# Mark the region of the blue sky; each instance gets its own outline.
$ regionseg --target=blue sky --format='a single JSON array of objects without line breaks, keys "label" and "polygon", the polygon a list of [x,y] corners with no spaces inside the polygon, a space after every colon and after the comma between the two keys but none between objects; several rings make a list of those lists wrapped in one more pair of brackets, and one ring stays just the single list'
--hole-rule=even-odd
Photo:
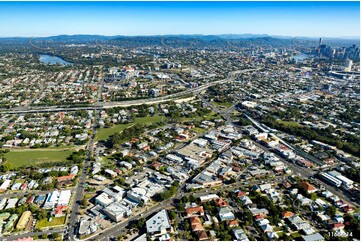
[{"label": "blue sky", "polygon": [[301,2],[259,2],[254,2],[0,2],[0,36],[47,36],[63,34],[90,34],[113,35],[146,35],[169,34],[238,34],[247,33],[292,36],[333,37],[360,36],[360,5],[359,1],[347,2],[313,2],[309,1]]}]

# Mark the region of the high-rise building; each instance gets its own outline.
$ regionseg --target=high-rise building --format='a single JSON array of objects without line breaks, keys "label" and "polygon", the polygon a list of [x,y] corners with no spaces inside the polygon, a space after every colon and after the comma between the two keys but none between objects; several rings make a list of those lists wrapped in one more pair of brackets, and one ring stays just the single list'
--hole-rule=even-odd
[{"label": "high-rise building", "polygon": [[353,63],[353,61],[349,59],[346,59],[344,66],[346,68],[343,70],[347,71],[351,71]]}]

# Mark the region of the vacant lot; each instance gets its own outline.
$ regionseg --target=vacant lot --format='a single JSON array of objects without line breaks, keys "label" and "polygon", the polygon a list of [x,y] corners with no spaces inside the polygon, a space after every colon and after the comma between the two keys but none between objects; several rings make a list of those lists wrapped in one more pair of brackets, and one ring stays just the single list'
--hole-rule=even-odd
[{"label": "vacant lot", "polygon": [[[151,116],[149,117],[135,118],[135,122],[127,124],[117,124],[112,126],[108,128],[102,128],[97,131],[96,135],[95,140],[106,140],[112,135],[118,133],[131,126],[139,123],[140,124],[144,124],[148,125],[156,122],[160,122],[162,119],[162,117],[160,116]],[[167,118],[163,117],[164,120]]]},{"label": "vacant lot", "polygon": [[208,114],[203,116],[204,117],[194,117],[190,118],[186,117],[181,118],[182,123],[183,122],[190,121],[200,121],[207,120],[220,119],[221,117],[220,115],[215,113],[215,112],[212,111],[212,112]]},{"label": "vacant lot", "polygon": [[74,151],[69,149],[57,150],[38,150],[34,149],[34,150],[25,149],[23,150],[12,150],[9,152],[5,154],[5,159],[6,157],[7,162],[11,163],[13,167],[17,168],[18,167],[27,167],[36,165],[41,163],[48,162],[53,162],[66,161],[66,160],[70,155],[70,154]]},{"label": "vacant lot", "polygon": [[214,102],[216,101],[212,102],[212,104],[222,109],[222,108],[224,109],[229,108],[234,104],[230,102]]},{"label": "vacant lot", "polygon": [[65,223],[65,216],[63,217],[56,217],[58,218],[53,217],[51,221],[49,222],[47,218],[46,219],[42,219],[37,222],[36,227],[37,229],[41,229],[43,228],[57,226],[61,225]]}]

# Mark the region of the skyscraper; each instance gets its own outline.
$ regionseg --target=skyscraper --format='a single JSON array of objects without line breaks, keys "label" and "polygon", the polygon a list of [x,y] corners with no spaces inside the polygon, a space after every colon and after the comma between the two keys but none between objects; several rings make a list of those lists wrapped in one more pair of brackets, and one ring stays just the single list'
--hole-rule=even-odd
[{"label": "skyscraper", "polygon": [[353,61],[349,59],[346,59],[344,66],[345,67],[344,70],[347,71],[351,71],[353,63]]}]

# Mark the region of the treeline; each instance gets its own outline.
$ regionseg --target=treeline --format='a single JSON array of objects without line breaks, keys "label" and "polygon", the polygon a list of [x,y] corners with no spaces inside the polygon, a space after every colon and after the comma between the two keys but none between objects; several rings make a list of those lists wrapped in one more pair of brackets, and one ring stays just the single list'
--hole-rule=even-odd
[{"label": "treeline", "polygon": [[121,133],[117,133],[113,135],[109,138],[108,143],[107,145],[112,148],[119,146],[119,145],[125,141],[139,136],[145,132],[145,129],[143,125],[141,124],[135,124],[135,125],[123,130]]},{"label": "treeline", "polygon": [[335,146],[339,149],[343,150],[353,155],[358,157],[360,152],[360,145],[359,140],[353,138],[348,136],[344,138],[348,141],[344,141],[339,138],[332,135],[333,131],[328,128],[315,130],[309,127],[305,126],[293,126],[282,123],[277,122],[277,120],[270,115],[261,118],[262,123],[272,128],[280,130],[285,132],[289,134],[300,136],[308,140],[315,140],[329,144]]},{"label": "treeline", "polygon": [[177,181],[175,181],[170,188],[166,190],[161,193],[158,193],[153,196],[153,200],[160,202],[164,200],[168,199],[174,196],[176,193],[179,186],[179,182]]}]

